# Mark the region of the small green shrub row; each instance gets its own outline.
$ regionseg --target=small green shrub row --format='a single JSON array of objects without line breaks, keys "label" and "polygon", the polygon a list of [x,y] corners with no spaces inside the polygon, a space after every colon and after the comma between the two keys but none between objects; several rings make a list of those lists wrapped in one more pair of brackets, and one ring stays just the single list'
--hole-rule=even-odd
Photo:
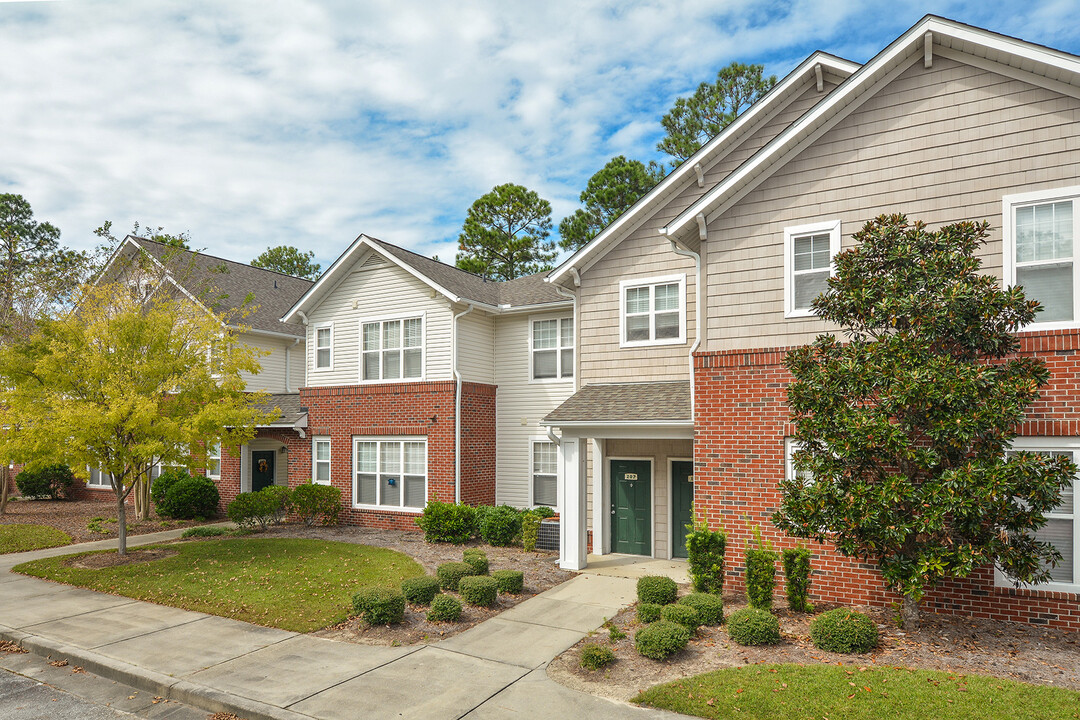
[{"label": "small green shrub row", "polygon": [[341,502],[341,490],[332,486],[307,483],[292,489],[281,486],[270,486],[256,492],[240,493],[227,507],[227,517],[241,527],[247,529],[259,528],[266,529],[269,525],[279,523],[294,510],[305,524],[312,525],[318,522],[328,525],[337,523]]},{"label": "small green shrub row", "polygon": [[459,583],[463,578],[474,574],[473,566],[464,562],[448,562],[437,566],[436,575],[441,590],[456,591],[459,589]]},{"label": "small green shrub row", "polygon": [[470,548],[463,551],[463,561],[471,566],[475,575],[487,575],[489,570],[489,562],[485,552],[477,548]]},{"label": "small green shrub row", "polygon": [[725,575],[725,558],[727,539],[726,533],[722,530],[709,530],[707,520],[703,517],[690,526],[686,539],[688,565],[694,592],[722,595]]},{"label": "small green shrub row", "polygon": [[520,594],[523,590],[523,572],[515,570],[506,569],[494,571],[492,575],[497,584],[500,593],[513,594]]},{"label": "small green shrub row", "polygon": [[587,669],[595,671],[609,664],[615,660],[615,656],[614,652],[611,648],[601,644],[587,644],[582,648],[581,657],[581,666]]},{"label": "small green shrub row", "polygon": [[497,601],[498,587],[496,580],[490,576],[478,575],[473,575],[461,578],[458,590],[463,600],[471,605],[479,607],[491,607]]},{"label": "small green shrub row", "polygon": [[542,506],[531,510],[522,510],[506,505],[496,506],[479,506],[429,501],[417,521],[418,526],[425,532],[425,541],[463,544],[475,537],[479,537],[489,544],[496,546],[508,546],[521,542],[529,552],[535,549],[535,543],[538,536],[539,520],[554,515],[553,509]]},{"label": "small green shrub row", "polygon": [[811,563],[811,554],[808,548],[801,547],[783,549],[782,554],[782,563],[785,576],[785,589],[789,609],[798,612],[811,612],[813,607],[808,600],[808,594],[810,585]]},{"label": "small green shrub row", "polygon": [[197,526],[186,529],[181,536],[182,538],[201,537],[217,537],[227,535],[231,533],[229,529],[219,526]]},{"label": "small green shrub row", "polygon": [[696,609],[688,605],[682,604],[672,604],[661,607],[661,619],[665,621],[674,622],[684,626],[693,632],[702,624],[700,615]]},{"label": "small green shrub row", "polygon": [[735,611],[727,620],[727,629],[732,640],[741,645],[751,646],[776,644],[780,641],[779,620],[771,613],[762,609],[749,607]]},{"label": "small green shrub row", "polygon": [[386,625],[400,623],[404,618],[405,598],[401,590],[377,587],[364,589],[353,596],[354,611],[364,622],[370,625]]},{"label": "small green shrub row", "polygon": [[724,620],[722,596],[708,593],[692,593],[679,599],[677,603],[694,608],[699,616],[701,624],[712,626],[723,624]]},{"label": "small green shrub row", "polygon": [[460,617],[463,607],[461,602],[452,596],[443,594],[439,594],[434,597],[426,617],[429,621],[436,622],[452,622],[457,621]]},{"label": "small green shrub row", "polygon": [[639,578],[637,584],[637,595],[639,602],[663,605],[674,603],[677,597],[678,587],[674,580],[665,576],[646,576]]},{"label": "small green shrub row", "polygon": [[775,567],[777,556],[775,552],[769,549],[757,548],[747,548],[745,553],[746,573],[746,592],[751,607],[766,610],[771,608],[776,584]]},{"label": "small green shrub row", "polygon": [[867,615],[845,608],[838,608],[822,614],[813,620],[810,626],[811,639],[815,646],[821,649],[838,653],[865,652],[877,646],[879,637],[876,624]]},{"label": "small green shrub row", "polygon": [[656,621],[660,619],[661,615],[662,606],[658,604],[649,602],[639,602],[636,615],[638,621],[644,624],[648,624]]},{"label": "small green shrub row", "polygon": [[409,578],[403,581],[401,587],[403,595],[408,602],[415,605],[429,605],[440,590],[439,582],[436,578],[426,575],[424,576]]},{"label": "small green shrub row", "polygon": [[24,469],[15,476],[16,487],[23,497],[29,499],[48,499],[53,500],[70,498],[75,487],[75,477],[70,467],[62,464],[51,465]]},{"label": "small green shrub row", "polygon": [[637,631],[634,638],[635,646],[640,655],[653,659],[662,660],[676,653],[685,648],[691,636],[691,630],[680,624],[666,620],[659,620]]}]

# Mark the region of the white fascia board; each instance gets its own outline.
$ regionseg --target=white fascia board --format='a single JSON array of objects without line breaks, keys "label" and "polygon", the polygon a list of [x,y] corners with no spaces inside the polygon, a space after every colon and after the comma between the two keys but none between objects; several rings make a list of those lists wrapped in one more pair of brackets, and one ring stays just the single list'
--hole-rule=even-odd
[{"label": "white fascia board", "polygon": [[631,421],[605,420],[575,421],[553,421],[541,420],[538,425],[548,427],[594,427],[598,426],[629,427],[677,427],[694,428],[694,420],[653,420]]},{"label": "white fascia board", "polygon": [[550,309],[554,311],[573,306],[575,301],[568,299],[564,301],[526,305],[500,305],[498,308],[500,315],[507,315],[519,313],[531,313]]},{"label": "white fascia board", "polygon": [[295,340],[306,341],[305,336],[298,335],[252,328],[247,326],[239,325],[227,325],[228,329],[232,330],[241,334],[249,334]]},{"label": "white fascia board", "polygon": [[817,50],[802,62],[732,123],[681,164],[585,246],[580,249],[556,268],[545,278],[546,282],[557,283],[572,267],[579,266],[609,242],[638,220],[642,214],[655,210],[657,206],[679,192],[690,182],[696,182],[695,164],[715,164],[712,156],[722,150],[734,149],[733,141],[741,138],[742,132],[784,100],[794,87],[807,79],[807,73],[813,73],[814,65],[819,64],[839,75],[849,75],[860,69],[858,64]]},{"label": "white fascia board", "polygon": [[827,97],[765,146],[730,175],[683,212],[662,230],[669,239],[681,238],[696,228],[698,214],[703,213],[710,222],[713,211],[749,183],[762,180],[785,163],[787,153],[799,148],[799,142],[853,102],[861,92],[873,87],[876,81],[913,52],[922,50],[921,45],[925,33],[932,32],[935,43],[946,37],[958,40],[963,44],[973,44],[1012,54],[1023,52],[1025,59],[1048,64],[1073,73],[1080,73],[1080,60],[1074,57],[933,16],[927,16],[865,64]]}]

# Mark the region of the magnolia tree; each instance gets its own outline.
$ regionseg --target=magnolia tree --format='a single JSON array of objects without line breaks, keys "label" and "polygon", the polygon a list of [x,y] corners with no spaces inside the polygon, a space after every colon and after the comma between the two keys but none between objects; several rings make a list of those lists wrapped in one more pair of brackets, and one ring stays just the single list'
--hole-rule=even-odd
[{"label": "magnolia tree", "polygon": [[790,535],[832,543],[842,555],[876,561],[887,583],[903,596],[904,627],[918,627],[918,604],[926,591],[945,578],[964,577],[980,566],[994,564],[1019,583],[1045,582],[1061,554],[1035,537],[1077,470],[1069,459],[1008,450],[1026,411],[1050,377],[1039,359],[1017,356],[1016,331],[1031,322],[1040,308],[1019,286],[1001,290],[995,277],[981,272],[975,251],[986,242],[987,223],[961,222],[933,232],[899,214],[873,219],[855,237],[858,247],[837,254],[829,289],[812,303],[818,316],[843,328],[847,341],[832,335],[820,335],[813,344],[790,351],[785,362],[794,377],[787,394],[798,448],[792,457],[796,475],[781,482],[783,500],[773,522]]},{"label": "magnolia tree", "polygon": [[255,426],[268,418],[252,404],[260,397],[245,392],[241,372],[258,373],[257,351],[236,341],[228,321],[197,303],[164,290],[149,295],[124,281],[83,287],[77,299],[77,311],[43,324],[29,340],[16,346],[3,362],[2,373],[6,389],[0,396],[6,424],[23,428],[24,453],[57,458],[74,466],[98,468],[109,477],[116,501],[120,555],[126,552],[126,499],[135,487],[147,487],[152,467],[158,463],[187,464],[190,452],[212,444],[237,445],[253,437]]}]

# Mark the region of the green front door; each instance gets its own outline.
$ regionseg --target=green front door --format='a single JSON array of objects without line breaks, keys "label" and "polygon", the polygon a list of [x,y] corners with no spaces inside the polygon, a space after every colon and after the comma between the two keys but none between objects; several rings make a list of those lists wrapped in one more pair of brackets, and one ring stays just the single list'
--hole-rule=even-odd
[{"label": "green front door", "polygon": [[643,555],[651,555],[651,462],[639,460],[614,460],[610,460],[611,495],[612,500],[611,511],[612,552]]},{"label": "green front door", "polygon": [[275,474],[275,451],[253,451],[251,454],[251,488],[252,492],[258,491],[264,488],[274,484]]},{"label": "green front door", "polygon": [[687,558],[686,542],[687,526],[692,523],[691,506],[694,494],[692,477],[693,469],[693,463],[689,461],[672,461],[671,466],[672,516],[672,556],[678,558]]}]

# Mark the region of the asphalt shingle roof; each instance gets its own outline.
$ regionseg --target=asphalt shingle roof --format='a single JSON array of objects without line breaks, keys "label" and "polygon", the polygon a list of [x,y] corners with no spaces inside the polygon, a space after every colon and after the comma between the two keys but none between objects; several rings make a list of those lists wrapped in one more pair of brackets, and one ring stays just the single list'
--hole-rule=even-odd
[{"label": "asphalt shingle roof", "polygon": [[586,385],[551,412],[543,420],[548,423],[571,422],[587,422],[682,421],[691,422],[690,381],[672,381],[668,382],[653,382]]},{"label": "asphalt shingle roof", "polygon": [[254,403],[255,407],[265,411],[270,412],[275,409],[279,410],[277,419],[272,420],[267,424],[295,424],[305,413],[306,409],[301,407],[299,394],[272,394],[267,396],[263,402]]}]

